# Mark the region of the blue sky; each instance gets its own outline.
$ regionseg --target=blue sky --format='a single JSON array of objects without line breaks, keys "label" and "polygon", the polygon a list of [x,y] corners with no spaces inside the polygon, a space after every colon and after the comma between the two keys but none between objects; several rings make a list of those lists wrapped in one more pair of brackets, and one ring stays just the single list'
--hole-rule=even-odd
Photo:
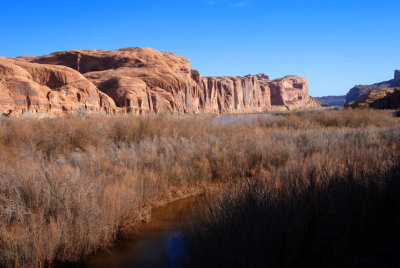
[{"label": "blue sky", "polygon": [[198,69],[203,76],[218,75],[245,75],[251,73],[267,73],[273,78],[294,74],[306,77],[309,81],[311,95],[316,96],[345,94],[354,84],[367,84],[392,79],[394,69],[400,69],[400,0],[250,0],[146,1],[98,0],[74,1],[30,1],[0,0],[0,56],[11,57],[22,55],[42,55],[63,50],[96,48],[101,49],[114,49],[137,46],[148,46],[159,50],[172,52],[189,58],[194,69]]}]

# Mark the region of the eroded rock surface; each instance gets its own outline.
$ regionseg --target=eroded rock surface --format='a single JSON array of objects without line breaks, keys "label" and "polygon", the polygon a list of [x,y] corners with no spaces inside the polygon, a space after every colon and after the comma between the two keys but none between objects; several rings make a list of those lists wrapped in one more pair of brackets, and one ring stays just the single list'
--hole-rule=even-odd
[{"label": "eroded rock surface", "polygon": [[[349,90],[349,91],[346,95],[346,101],[345,106],[356,106],[360,103],[362,102],[363,97],[367,95],[369,92],[376,91],[375,93],[371,94],[371,96],[376,95],[381,95],[384,91],[378,89],[388,89],[396,87],[400,87],[400,70],[395,70],[394,75],[394,79],[369,85],[358,85]],[[355,103],[354,105],[352,104]]]},{"label": "eroded rock surface", "polygon": [[296,76],[289,76],[271,81],[266,74],[251,75],[240,77],[202,77],[198,71],[191,69],[189,60],[177,55],[148,48],[127,48],[113,51],[97,50],[63,51],[40,57],[24,56],[14,59],[0,58],[0,64],[12,66],[13,72],[9,71],[0,72],[0,106],[2,111],[12,110],[16,113],[27,111],[39,113],[73,113],[79,110],[92,111],[104,110],[108,113],[156,113],[162,111],[171,111],[177,113],[199,113],[203,112],[222,113],[233,113],[256,112],[270,110],[286,110],[319,106],[318,102],[308,95],[307,79]]},{"label": "eroded rock surface", "polygon": [[54,114],[70,114],[83,111],[96,112],[103,110],[108,113],[116,113],[117,111],[113,100],[103,93],[98,90],[97,87],[78,72],[70,68],[63,66],[40,64],[32,63],[22,60],[4,58],[0,58],[0,112],[6,114],[13,114],[32,113],[43,114],[47,113]]},{"label": "eroded rock surface", "polygon": [[363,108],[386,109],[400,109],[400,88],[378,88],[367,93],[366,95],[352,103],[350,106],[354,108]]},{"label": "eroded rock surface", "polygon": [[309,91],[307,79],[298,76],[290,75],[283,78],[264,83],[266,84],[264,85],[270,88],[271,101],[271,105],[279,109],[279,108],[283,107],[289,110],[301,108],[315,107],[319,107],[320,103],[309,95]]}]

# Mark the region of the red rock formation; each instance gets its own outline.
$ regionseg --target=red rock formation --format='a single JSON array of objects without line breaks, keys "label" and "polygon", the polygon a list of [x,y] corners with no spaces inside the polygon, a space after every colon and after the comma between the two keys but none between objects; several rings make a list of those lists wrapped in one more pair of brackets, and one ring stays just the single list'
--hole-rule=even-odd
[{"label": "red rock formation", "polygon": [[365,96],[370,92],[380,89],[384,88],[388,88],[399,87],[400,85],[400,70],[395,70],[394,75],[394,79],[369,85],[358,85],[350,89],[346,95],[346,102],[344,106],[346,107],[350,106],[354,106],[353,103],[358,100]]},{"label": "red rock formation", "polygon": [[[64,111],[73,112],[78,109],[83,109],[93,111],[104,109],[111,113],[122,112],[144,113],[164,111],[172,111],[178,113],[198,113],[202,112],[227,113],[257,112],[261,111],[313,107],[319,106],[317,102],[308,95],[308,87],[306,79],[295,76],[288,76],[271,82],[266,74],[251,75],[240,77],[202,77],[198,71],[190,69],[190,62],[186,58],[165,52],[160,52],[150,48],[127,48],[113,51],[99,50],[66,51],[40,57],[23,56],[16,60],[11,60],[13,65],[20,66],[25,70],[27,79],[41,87],[34,107],[27,102],[22,104],[21,100],[17,99],[18,104],[15,111],[19,113],[24,109],[31,111],[56,113]],[[0,95],[4,103],[1,110],[9,110],[16,98]],[[9,92],[9,82],[15,78],[11,75],[3,78],[7,86]],[[21,96],[31,96],[32,94],[20,93]],[[105,94],[99,93],[98,89]]]},{"label": "red rock formation", "polygon": [[251,75],[243,77],[201,77],[196,70],[192,74],[193,80],[193,109],[197,112],[226,113],[239,113],[261,111],[269,110],[271,106],[270,101],[269,89],[262,87],[258,81],[257,76]]},{"label": "red rock formation", "polygon": [[30,63],[23,60],[19,60],[0,58],[0,112],[5,113],[11,111],[15,114],[21,114],[26,112],[44,114],[54,114],[75,113],[81,111],[96,112],[104,109],[108,113],[116,113],[114,102],[110,98],[100,91],[90,82],[78,72],[64,66],[49,65]]},{"label": "red rock formation", "polygon": [[400,109],[400,88],[379,88],[371,91],[361,98],[352,103],[350,106],[354,108],[363,108],[386,109]]},{"label": "red rock formation", "polygon": [[271,94],[271,105],[276,109],[280,109],[284,108],[288,110],[302,108],[319,107],[320,103],[316,100],[309,96],[307,79],[297,76],[292,75],[282,78],[278,79],[265,83],[270,88]]},{"label": "red rock formation", "polygon": [[186,58],[165,52],[160,52],[150,48],[126,48],[114,51],[96,50],[74,51],[57,52],[46,56],[36,58],[33,62],[52,64],[64,65],[78,70],[98,87],[102,91],[111,96],[119,107],[123,107],[128,111],[139,113],[166,110],[170,110],[182,113],[191,113],[191,96],[190,86],[191,82],[190,63]]}]

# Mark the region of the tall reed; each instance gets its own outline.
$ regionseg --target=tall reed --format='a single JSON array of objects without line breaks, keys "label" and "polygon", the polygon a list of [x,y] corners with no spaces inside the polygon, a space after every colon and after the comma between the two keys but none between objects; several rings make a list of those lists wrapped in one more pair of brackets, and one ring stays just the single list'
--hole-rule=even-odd
[{"label": "tall reed", "polygon": [[[58,118],[37,120],[29,119],[22,120],[9,118],[0,122],[0,265],[12,267],[40,267],[52,265],[57,262],[75,262],[110,245],[127,225],[135,226],[146,217],[145,206],[157,200],[167,191],[217,182],[239,181],[245,178],[277,173],[283,166],[292,165],[318,155],[332,154],[330,161],[335,161],[335,157],[346,153],[350,155],[355,154],[354,147],[360,148],[360,155],[379,152],[376,148],[394,146],[399,138],[394,125],[398,124],[398,119],[379,112],[362,111],[367,114],[364,124],[352,123],[330,127],[330,119],[323,120],[315,115],[307,114],[307,126],[294,127],[298,124],[290,121],[280,125],[273,122],[287,119],[293,115],[273,117],[268,122],[255,120],[248,124],[223,124],[208,116],[175,116],[165,115],[136,117],[122,116],[118,117],[96,116],[85,118]],[[339,111],[325,113],[326,118],[351,116]]]}]

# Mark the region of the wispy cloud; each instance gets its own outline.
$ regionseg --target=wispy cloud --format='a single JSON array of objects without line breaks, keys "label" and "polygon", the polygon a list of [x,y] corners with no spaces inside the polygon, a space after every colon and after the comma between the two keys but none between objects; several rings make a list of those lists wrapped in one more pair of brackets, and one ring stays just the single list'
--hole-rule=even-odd
[{"label": "wispy cloud", "polygon": [[208,0],[205,2],[209,5],[215,5],[217,1],[215,0]]},{"label": "wispy cloud", "polygon": [[247,6],[248,6],[249,3],[247,2],[236,2],[234,3],[233,3],[230,5],[231,7],[240,8]]},{"label": "wispy cloud", "polygon": [[219,5],[227,6],[235,8],[242,8],[250,5],[250,2],[248,1],[242,1],[238,2],[227,0],[205,0],[205,3],[210,6],[214,6]]}]

